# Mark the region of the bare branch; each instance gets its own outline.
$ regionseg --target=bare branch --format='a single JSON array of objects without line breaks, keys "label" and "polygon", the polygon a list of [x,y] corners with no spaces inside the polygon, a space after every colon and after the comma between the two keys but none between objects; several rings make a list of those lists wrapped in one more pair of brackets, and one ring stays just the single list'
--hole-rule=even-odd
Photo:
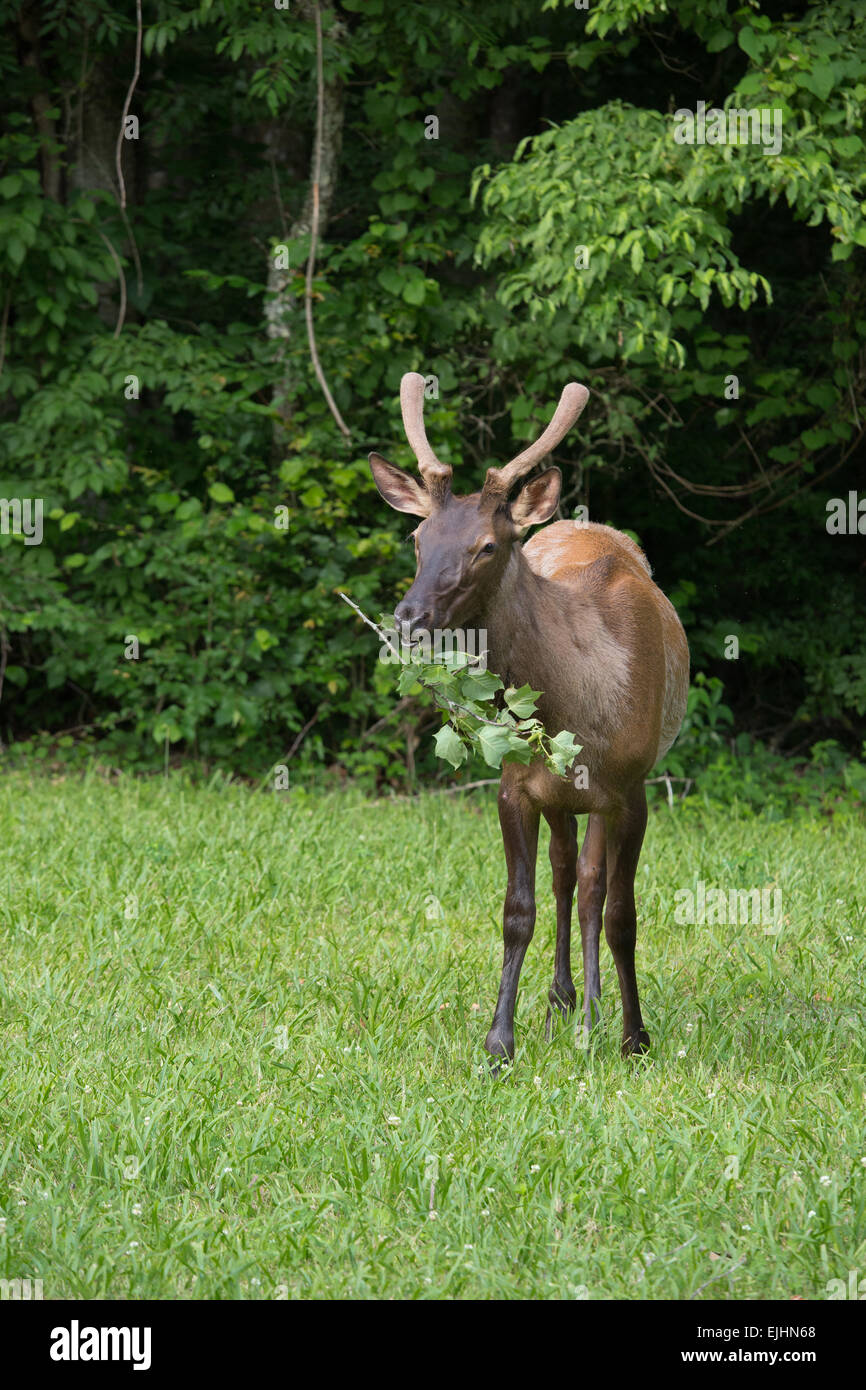
[{"label": "bare branch", "polygon": [[316,31],[317,55],[317,112],[315,142],[315,155],[312,188],[313,197],[309,255],[307,263],[305,287],[305,314],[310,352],[316,376],[332,415],[342,433],[347,440],[352,436],[333,398],[320,362],[315,339],[312,310],[312,291],[319,223],[320,200],[319,195],[321,168],[324,110],[324,84],[321,16],[318,0],[314,8]]},{"label": "bare branch", "polygon": [[117,141],[116,150],[116,164],[118,183],[120,194],[120,206],[123,211],[126,207],[126,188],[122,168],[122,150],[125,125],[132,99],[140,73],[140,67],[142,43],[142,30],[143,26],[141,0],[136,0],[136,10],[137,24],[135,66],[133,76],[125,99]]}]

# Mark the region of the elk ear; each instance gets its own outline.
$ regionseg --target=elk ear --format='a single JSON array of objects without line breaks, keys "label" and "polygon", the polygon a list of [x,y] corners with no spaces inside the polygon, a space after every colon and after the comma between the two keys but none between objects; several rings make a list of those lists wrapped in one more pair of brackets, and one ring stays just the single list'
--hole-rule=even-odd
[{"label": "elk ear", "polygon": [[520,529],[545,522],[554,514],[559,502],[562,478],[559,468],[552,467],[525,485],[512,504],[510,510],[513,523]]},{"label": "elk ear", "polygon": [[424,487],[410,474],[397,466],[390,463],[374,451],[368,455],[372,475],[379,493],[390,506],[397,510],[421,517],[425,517],[430,513],[432,506],[432,499]]}]

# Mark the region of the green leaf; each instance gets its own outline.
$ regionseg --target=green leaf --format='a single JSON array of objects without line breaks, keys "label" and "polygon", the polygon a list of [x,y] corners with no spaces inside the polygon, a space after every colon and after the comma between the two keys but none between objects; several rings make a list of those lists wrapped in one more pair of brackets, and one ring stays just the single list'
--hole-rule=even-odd
[{"label": "green leaf", "polygon": [[450,723],[444,725],[437,733],[434,740],[436,755],[446,761],[455,769],[468,759],[468,752],[460,737]]},{"label": "green leaf", "polygon": [[510,687],[505,691],[504,698],[507,705],[516,718],[521,719],[529,718],[535,712],[537,700],[541,693],[532,689],[527,683],[519,688]]},{"label": "green leaf", "polygon": [[418,681],[417,677],[417,673],[413,666],[407,664],[402,667],[397,683],[397,690],[400,695],[419,695],[422,691],[422,687]]},{"label": "green leaf", "polygon": [[724,27],[714,30],[707,41],[706,46],[708,52],[715,53],[729,46],[734,40],[734,32]]},{"label": "green leaf", "polygon": [[493,768],[499,768],[503,758],[519,740],[513,732],[501,726],[483,725],[479,731],[478,740],[484,760]]},{"label": "green leaf", "polygon": [[577,743],[572,734],[565,730],[550,739],[550,757],[554,770],[563,776],[582,748],[581,744]]},{"label": "green leaf", "polygon": [[822,101],[826,100],[833,88],[835,79],[833,68],[829,63],[820,63],[808,70],[797,73],[796,80],[798,84],[810,91]]},{"label": "green leaf", "polygon": [[849,135],[832,140],[833,147],[836,152],[846,158],[852,157],[858,154],[863,147],[863,143],[859,136],[853,135]]},{"label": "green leaf", "polygon": [[496,674],[489,670],[477,671],[468,669],[463,677],[461,689],[464,695],[473,700],[488,700],[498,691],[502,688],[502,682]]},{"label": "green leaf", "polygon": [[387,291],[395,296],[399,296],[402,292],[405,278],[405,274],[392,267],[386,267],[381,269],[376,277],[380,285]]},{"label": "green leaf", "polygon": [[424,303],[426,296],[426,283],[424,278],[416,275],[409,279],[404,286],[402,293],[402,298],[408,303],[418,306]]},{"label": "green leaf", "polygon": [[760,61],[761,53],[761,46],[758,37],[751,27],[747,26],[740,30],[737,39],[738,44],[756,64]]},{"label": "green leaf", "polygon": [[218,503],[230,503],[235,500],[233,491],[224,483],[218,481],[211,484],[208,490],[208,494],[212,500]]}]

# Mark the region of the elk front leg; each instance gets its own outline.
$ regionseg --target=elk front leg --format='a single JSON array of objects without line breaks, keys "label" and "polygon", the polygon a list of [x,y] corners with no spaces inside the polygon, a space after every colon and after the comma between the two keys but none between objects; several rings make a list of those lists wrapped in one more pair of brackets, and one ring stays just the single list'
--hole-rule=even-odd
[{"label": "elk front leg", "polygon": [[517,786],[507,784],[504,775],[499,794],[498,808],[507,865],[508,879],[503,921],[504,951],[503,966],[498,998],[491,1027],[485,1042],[486,1050],[495,1057],[512,1060],[514,1055],[514,1016],[519,975],[526,952],[534,931],[535,915],[535,872],[539,819],[539,813],[530,806]]},{"label": "elk front leg", "polygon": [[587,1043],[594,1024],[601,1018],[600,998],[599,941],[601,932],[607,883],[605,823],[599,814],[591,814],[588,819],[578,862],[578,912],[581,930],[584,983],[583,1014],[583,1038]]},{"label": "elk front leg", "polygon": [[550,991],[545,1030],[547,1040],[551,1038],[554,1010],[565,1020],[576,1007],[576,992],[571,973],[570,948],[573,897],[577,880],[577,850],[576,817],[568,812],[556,810],[544,812],[551,833],[549,854],[552,871],[557,920],[554,977]]},{"label": "elk front leg", "polygon": [[607,844],[607,902],[604,920],[605,934],[616,964],[623,1007],[623,1056],[645,1052],[649,1046],[650,1040],[642,1021],[635,970],[636,914],[634,887],[636,871],[647,820],[646,793],[642,784],[631,796],[625,808],[606,818]]}]

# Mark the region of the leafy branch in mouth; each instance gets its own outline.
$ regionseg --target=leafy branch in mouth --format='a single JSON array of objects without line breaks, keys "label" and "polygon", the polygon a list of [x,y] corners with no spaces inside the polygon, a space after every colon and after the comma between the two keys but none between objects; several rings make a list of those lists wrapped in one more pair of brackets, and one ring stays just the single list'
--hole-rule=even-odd
[{"label": "leafy branch in mouth", "polygon": [[393,654],[401,669],[396,688],[401,696],[415,694],[424,688],[448,718],[435,736],[435,753],[456,769],[477,751],[488,765],[498,769],[504,761],[528,764],[537,757],[556,775],[566,776],[582,747],[565,729],[551,737],[536,714],[537,701],[542,692],[532,690],[529,685],[506,688],[500,678],[485,667],[486,652],[476,656],[461,650],[443,652],[435,662],[424,658],[423,649],[400,647],[394,629],[385,629],[371,619],[342,591],[338,595],[364,620]]}]

